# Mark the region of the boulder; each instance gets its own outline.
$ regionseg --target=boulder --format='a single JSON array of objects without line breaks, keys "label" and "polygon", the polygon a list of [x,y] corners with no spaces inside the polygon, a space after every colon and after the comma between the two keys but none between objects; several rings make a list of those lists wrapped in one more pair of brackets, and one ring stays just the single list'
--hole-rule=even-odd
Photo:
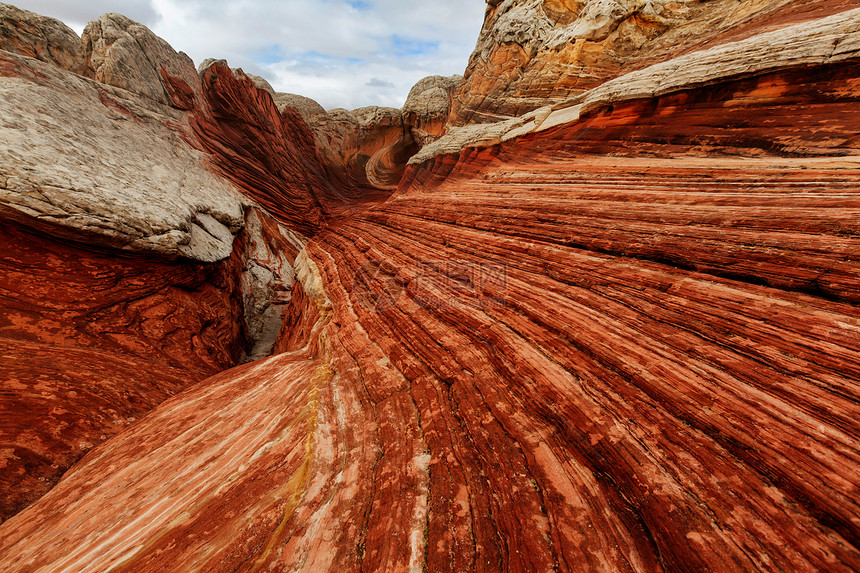
[{"label": "boulder", "polygon": [[[182,52],[177,53],[169,44],[145,27],[120,14],[108,13],[89,23],[84,30],[82,38],[87,66],[96,80],[105,84],[121,88],[164,105],[172,105],[187,110],[192,108],[195,100],[199,100],[199,82],[192,60]],[[168,83],[172,81],[182,83],[189,92],[183,100],[171,95],[176,89]]]},{"label": "boulder", "polygon": [[419,81],[410,91],[402,110],[404,122],[410,129],[413,137],[419,148],[426,145],[444,134],[452,102],[453,94],[464,78],[458,74],[449,77],[439,76],[430,76]]},{"label": "boulder", "polygon": [[33,13],[8,4],[0,4],[0,50],[12,52],[53,64],[62,69],[81,74],[86,72],[85,61],[80,38],[73,30],[58,20]]}]

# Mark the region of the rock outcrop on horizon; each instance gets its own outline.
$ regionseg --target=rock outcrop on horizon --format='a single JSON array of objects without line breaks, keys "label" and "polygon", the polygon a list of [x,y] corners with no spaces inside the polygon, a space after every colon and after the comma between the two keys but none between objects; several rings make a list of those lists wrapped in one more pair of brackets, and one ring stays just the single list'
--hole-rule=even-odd
[{"label": "rock outcrop on horizon", "polygon": [[19,54],[53,64],[63,69],[86,76],[87,72],[84,62],[83,47],[79,38],[73,30],[58,20],[46,17],[3,3],[0,7],[0,50]]},{"label": "rock outcrop on horizon", "polygon": [[674,58],[683,53],[746,38],[763,31],[857,7],[855,0],[812,0],[805,2],[790,0],[601,0],[487,0],[488,7],[484,26],[465,74],[465,80],[456,92],[450,122],[456,126],[505,120],[582,94],[608,80],[645,66]]},{"label": "rock outcrop on horizon", "polygon": [[422,148],[445,134],[452,103],[453,94],[464,78],[458,74],[450,77],[436,76],[430,76],[421,80],[412,88],[402,109],[405,124],[410,127],[411,133],[418,147]]},{"label": "rock outcrop on horizon", "polygon": [[454,91],[463,78],[455,75],[450,77],[432,76],[422,79],[413,87],[402,109],[370,106],[353,110],[337,109],[326,111],[312,100],[291,94],[271,93],[280,110],[290,107],[294,108],[315,134],[317,148],[323,156],[324,163],[335,166],[343,165],[351,181],[390,191],[396,189],[404,173],[409,158],[422,148],[445,134]]},{"label": "rock outcrop on horizon", "polygon": [[429,77],[416,85],[403,109],[324,110],[306,97],[276,92],[266,80],[209,59],[197,69],[144,28],[115,14],[89,24],[79,53],[63,24],[0,4],[0,189],[3,249],[0,255],[0,455],[0,570],[27,571],[846,571],[860,570],[860,8],[850,1],[489,0],[484,27],[464,78]]}]

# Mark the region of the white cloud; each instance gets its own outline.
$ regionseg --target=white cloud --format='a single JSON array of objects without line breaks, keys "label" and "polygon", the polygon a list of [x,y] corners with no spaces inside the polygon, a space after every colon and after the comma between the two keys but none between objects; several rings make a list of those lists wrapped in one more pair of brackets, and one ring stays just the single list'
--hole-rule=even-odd
[{"label": "white cloud", "polygon": [[297,93],[316,99],[325,107],[357,107],[367,105],[387,105],[400,107],[412,85],[426,75],[462,73],[478,36],[485,7],[484,0],[434,0],[430,2],[406,2],[398,0],[94,0],[84,3],[55,0],[18,0],[17,6],[63,20],[81,32],[84,22],[108,11],[122,13],[147,25],[176,49],[188,53],[196,63],[210,57],[227,59],[230,65],[266,77],[278,91]]},{"label": "white cloud", "polygon": [[151,0],[89,0],[85,2],[71,2],[67,0],[11,0],[12,5],[44,15],[59,19],[80,33],[87,22],[107,12],[119,12],[134,20],[151,27],[158,21],[159,15]]}]

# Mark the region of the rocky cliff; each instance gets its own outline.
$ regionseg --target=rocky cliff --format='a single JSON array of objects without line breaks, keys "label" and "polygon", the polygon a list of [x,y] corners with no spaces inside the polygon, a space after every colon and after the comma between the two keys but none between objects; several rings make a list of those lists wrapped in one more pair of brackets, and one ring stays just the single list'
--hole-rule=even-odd
[{"label": "rocky cliff", "polygon": [[549,103],[556,103],[585,92],[610,79],[648,65],[672,59],[684,53],[747,38],[764,31],[778,30],[788,25],[821,17],[858,6],[853,0],[812,0],[804,3],[791,0],[591,0],[487,0],[487,14],[476,49],[470,60],[463,83],[456,91],[451,119],[453,125],[493,122],[521,115]]},{"label": "rocky cliff", "polygon": [[[187,60],[131,22],[111,14],[88,26],[79,53],[63,25],[4,6],[0,60],[3,202],[5,248],[0,263],[2,421],[0,459],[8,520],[0,526],[0,566],[9,571],[305,570],[452,571],[858,570],[860,557],[860,8],[841,1],[664,2],[488,1],[487,20],[464,79],[430,78],[417,86],[403,110],[327,111],[216,61],[194,72]],[[74,105],[96,124],[84,139],[75,117],[52,108]],[[114,132],[128,134],[137,156],[112,144]],[[126,209],[134,185],[146,199]],[[159,57],[137,60],[134,46]]]}]

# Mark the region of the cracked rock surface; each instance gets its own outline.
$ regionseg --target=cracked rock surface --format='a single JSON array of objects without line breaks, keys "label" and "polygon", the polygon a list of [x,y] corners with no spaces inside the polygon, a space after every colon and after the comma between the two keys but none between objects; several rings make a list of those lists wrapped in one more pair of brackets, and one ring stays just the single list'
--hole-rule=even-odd
[{"label": "cracked rock surface", "polygon": [[204,164],[204,156],[184,142],[181,131],[173,127],[184,120],[178,111],[127,92],[14,54],[0,51],[0,66],[17,70],[17,77],[5,77],[0,85],[0,208],[8,219],[73,240],[103,242],[106,246],[211,262],[226,258],[231,253],[233,237],[243,224],[244,204],[250,204],[232,185],[212,174]]},{"label": "cracked rock surface", "polygon": [[748,37],[754,34],[857,7],[853,0],[811,0],[802,4],[791,0],[569,0],[489,0],[484,25],[465,74],[465,80],[455,93],[450,122],[452,126],[502,121],[573,97],[627,72],[675,57],[681,53]]},{"label": "cracked rock surface", "polygon": [[[107,117],[76,152],[55,150],[57,169],[26,161],[26,140],[1,149],[58,187],[17,194],[27,200],[1,211],[0,251],[0,488],[15,493],[0,508],[0,571],[280,571],[509,572],[860,571],[860,49],[856,0],[836,0],[488,0],[487,21],[465,79],[430,78],[418,83],[404,109],[323,110],[220,61],[203,62],[199,86],[176,69],[159,71],[164,100],[150,82],[136,92],[56,71],[39,59],[0,51],[0,77],[11,135],[42,120],[72,143],[75,123],[25,105],[24,93],[46,105],[88,105]],[[241,221],[211,208],[227,203],[173,188],[179,197],[150,192],[151,205],[101,211],[111,224],[82,243],[83,231],[25,211],[31,207],[66,214],[99,189],[69,192],[121,132],[141,143],[126,172],[113,155],[96,174],[119,189],[100,200],[125,197],[148,154],[172,151],[237,192]],[[164,219],[187,236],[172,250],[110,248],[104,238]],[[169,257],[183,248],[212,253],[236,231],[229,257],[216,263]],[[184,176],[145,172],[168,186]],[[0,178],[17,190],[27,171]],[[117,38],[146,37],[122,23]]]}]

